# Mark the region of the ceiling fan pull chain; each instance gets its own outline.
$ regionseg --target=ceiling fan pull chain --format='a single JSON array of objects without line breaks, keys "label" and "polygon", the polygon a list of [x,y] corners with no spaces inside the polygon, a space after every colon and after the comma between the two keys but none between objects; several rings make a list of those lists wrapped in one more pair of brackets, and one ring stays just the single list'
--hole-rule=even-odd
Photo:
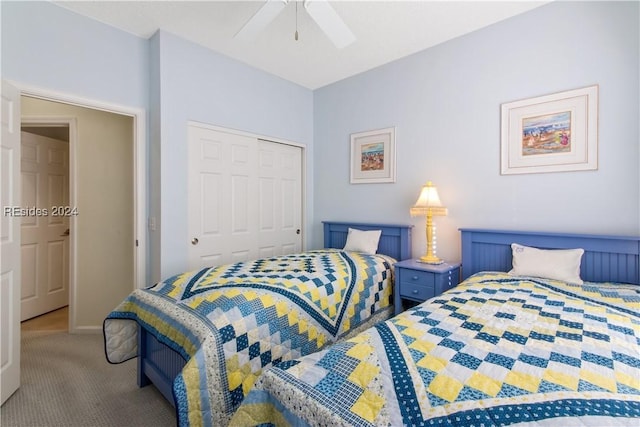
[{"label": "ceiling fan pull chain", "polygon": [[297,0],[295,1],[296,7],[296,28],[294,36],[295,40],[298,41],[298,2]]}]

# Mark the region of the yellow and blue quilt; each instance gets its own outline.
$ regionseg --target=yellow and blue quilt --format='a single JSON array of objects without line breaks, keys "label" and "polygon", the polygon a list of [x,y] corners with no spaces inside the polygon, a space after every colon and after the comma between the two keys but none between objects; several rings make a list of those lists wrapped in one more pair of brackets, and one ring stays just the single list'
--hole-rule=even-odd
[{"label": "yellow and blue quilt", "polygon": [[[534,278],[518,278],[502,273],[482,273],[473,276],[452,290],[375,326],[353,338],[306,357],[281,363],[263,374],[231,420],[233,426],[261,425],[404,426],[496,426],[523,423],[530,425],[640,425],[640,290],[639,286],[605,283],[586,283],[581,286]],[[564,417],[580,417],[577,423],[569,424]]]},{"label": "yellow and blue quilt", "polygon": [[369,327],[376,320],[388,318],[392,288],[392,266],[395,260],[383,255],[374,255],[326,249],[204,269],[174,276],[147,289],[135,291],[112,312],[104,322],[105,344],[108,361],[115,363],[137,356],[136,340],[138,323],[185,358],[188,362],[175,380],[173,388],[179,425],[225,425],[262,371],[274,365],[315,352],[345,336],[351,331]]}]

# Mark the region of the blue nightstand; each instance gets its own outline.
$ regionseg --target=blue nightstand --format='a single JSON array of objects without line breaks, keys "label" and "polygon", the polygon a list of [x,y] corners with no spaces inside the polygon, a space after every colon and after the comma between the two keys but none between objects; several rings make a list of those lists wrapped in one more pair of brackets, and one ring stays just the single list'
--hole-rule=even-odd
[{"label": "blue nightstand", "polygon": [[455,286],[459,283],[460,271],[460,263],[427,264],[418,262],[414,259],[409,259],[395,264],[394,305],[394,314],[398,314],[404,310],[403,305],[403,300],[406,300],[418,303],[434,297]]}]

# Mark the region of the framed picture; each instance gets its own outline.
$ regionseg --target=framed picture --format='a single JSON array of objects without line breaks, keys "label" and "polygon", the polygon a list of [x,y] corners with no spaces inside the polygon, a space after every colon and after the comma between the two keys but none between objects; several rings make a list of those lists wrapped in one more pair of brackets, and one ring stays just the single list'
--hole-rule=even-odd
[{"label": "framed picture", "polygon": [[598,85],[502,104],[501,109],[501,175],[533,173],[596,170],[598,166]]},{"label": "framed picture", "polygon": [[350,181],[352,184],[373,183],[384,183],[395,182],[396,178],[395,168],[396,164],[395,153],[395,127],[383,129],[351,134],[351,156]]}]

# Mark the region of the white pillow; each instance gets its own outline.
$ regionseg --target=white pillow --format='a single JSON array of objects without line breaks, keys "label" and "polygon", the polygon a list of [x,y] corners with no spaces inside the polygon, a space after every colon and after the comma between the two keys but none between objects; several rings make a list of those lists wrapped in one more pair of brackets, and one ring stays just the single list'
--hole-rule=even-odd
[{"label": "white pillow", "polygon": [[581,260],[584,250],[580,248],[576,249],[562,249],[546,250],[529,247],[514,243],[511,245],[513,258],[512,260],[513,268],[508,274],[520,276],[529,276],[560,280],[581,285],[583,282],[580,277],[580,270]]},{"label": "white pillow", "polygon": [[363,252],[369,254],[375,254],[377,251],[379,239],[381,234],[381,230],[373,230],[367,231],[349,228],[348,231],[347,240],[343,250],[350,251]]}]

